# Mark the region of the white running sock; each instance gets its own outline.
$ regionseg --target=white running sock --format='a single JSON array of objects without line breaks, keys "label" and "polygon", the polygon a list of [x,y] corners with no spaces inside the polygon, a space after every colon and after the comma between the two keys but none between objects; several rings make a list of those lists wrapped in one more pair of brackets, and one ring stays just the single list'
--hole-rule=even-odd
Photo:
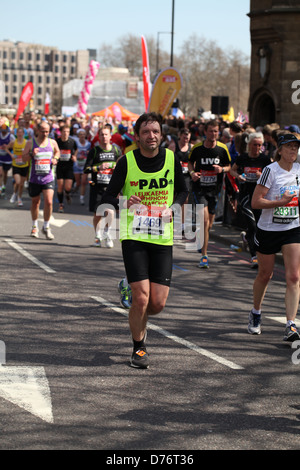
[{"label": "white running sock", "polygon": [[257,315],[261,315],[261,309],[257,310],[254,308],[252,308],[252,313],[256,314]]}]

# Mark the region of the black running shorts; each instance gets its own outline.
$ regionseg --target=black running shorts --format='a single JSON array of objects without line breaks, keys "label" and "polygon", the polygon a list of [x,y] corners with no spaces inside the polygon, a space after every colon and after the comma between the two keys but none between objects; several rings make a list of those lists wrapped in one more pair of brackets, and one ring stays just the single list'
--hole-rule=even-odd
[{"label": "black running shorts", "polygon": [[256,251],[263,254],[274,254],[280,252],[283,245],[296,243],[300,243],[300,227],[296,227],[296,228],[288,230],[280,231],[267,231],[257,228],[255,238],[254,240],[255,244]]},{"label": "black running shorts", "polygon": [[55,186],[55,182],[53,181],[46,184],[42,185],[34,183],[29,183],[29,189],[28,187],[30,197],[34,197],[39,196],[42,192],[43,190],[47,190],[52,189],[54,192]]},{"label": "black running shorts", "polygon": [[0,162],[0,167],[2,167],[5,172],[7,172],[11,169],[12,165],[11,163],[6,163]]},{"label": "black running shorts", "polygon": [[210,192],[198,191],[193,191],[193,202],[197,204],[202,204],[205,206],[203,207],[208,207],[208,210],[209,214],[215,214],[217,204],[218,200],[218,196],[216,195],[214,191]]},{"label": "black running shorts", "polygon": [[68,179],[73,180],[74,177],[73,166],[67,165],[59,165],[58,163],[56,170],[56,176],[57,180],[62,179],[66,180]]},{"label": "black running shorts", "polygon": [[13,175],[18,174],[22,177],[26,177],[28,173],[29,168],[28,166],[26,167],[16,167],[14,166],[12,167],[13,171]]},{"label": "black running shorts", "polygon": [[172,271],[172,246],[167,246],[133,240],[122,240],[122,250],[126,274],[129,283],[148,279],[152,282],[167,286],[170,286]]},{"label": "black running shorts", "polygon": [[108,186],[99,185],[95,184],[97,185],[92,185],[90,186],[89,203],[89,208],[90,212],[92,212],[96,213],[97,209],[97,207],[101,204],[102,198],[103,195],[107,187]]}]

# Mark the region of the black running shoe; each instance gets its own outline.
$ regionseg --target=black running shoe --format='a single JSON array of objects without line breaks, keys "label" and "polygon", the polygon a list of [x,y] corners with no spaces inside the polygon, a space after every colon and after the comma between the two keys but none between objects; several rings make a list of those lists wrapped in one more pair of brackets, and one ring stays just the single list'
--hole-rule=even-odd
[{"label": "black running shoe", "polygon": [[295,324],[293,324],[286,327],[283,339],[285,341],[292,342],[300,339],[299,333],[297,328]]},{"label": "black running shoe", "polygon": [[131,367],[145,369],[147,369],[149,365],[149,357],[145,346],[133,351],[130,361],[130,363]]}]

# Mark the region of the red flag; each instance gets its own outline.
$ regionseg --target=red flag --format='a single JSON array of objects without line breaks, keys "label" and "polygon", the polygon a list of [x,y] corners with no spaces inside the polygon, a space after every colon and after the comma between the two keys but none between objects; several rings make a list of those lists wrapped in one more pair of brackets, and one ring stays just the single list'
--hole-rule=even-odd
[{"label": "red flag", "polygon": [[143,72],[144,94],[145,111],[147,112],[148,111],[148,107],[150,95],[150,74],[149,63],[147,47],[146,41],[144,37],[144,36],[141,37],[142,47],[142,52]]},{"label": "red flag", "polygon": [[32,82],[28,82],[24,87],[23,89],[20,97],[19,104],[17,112],[15,119],[17,121],[20,115],[22,114],[30,100],[33,94],[33,86]]},{"label": "red flag", "polygon": [[45,105],[44,110],[44,114],[47,115],[49,114],[49,110],[50,104],[51,102],[49,93],[46,93]]}]

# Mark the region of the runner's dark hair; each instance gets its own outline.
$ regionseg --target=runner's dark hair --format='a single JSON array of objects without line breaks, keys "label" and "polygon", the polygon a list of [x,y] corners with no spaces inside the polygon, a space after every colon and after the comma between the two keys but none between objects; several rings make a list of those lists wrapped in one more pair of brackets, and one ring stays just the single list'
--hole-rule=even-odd
[{"label": "runner's dark hair", "polygon": [[139,116],[134,127],[134,130],[135,134],[139,135],[140,128],[143,123],[156,122],[158,122],[160,126],[161,134],[162,132],[162,120],[161,115],[154,112],[149,112],[151,113],[143,113],[143,114]]}]

